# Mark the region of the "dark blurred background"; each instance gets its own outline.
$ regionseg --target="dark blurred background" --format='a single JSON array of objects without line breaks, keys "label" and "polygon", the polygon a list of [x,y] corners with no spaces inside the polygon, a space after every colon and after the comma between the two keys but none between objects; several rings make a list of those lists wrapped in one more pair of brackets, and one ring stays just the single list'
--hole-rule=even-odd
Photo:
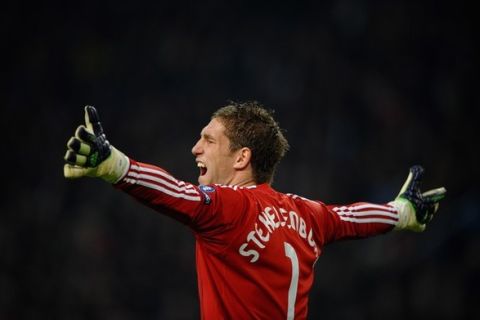
[{"label": "dark blurred background", "polygon": [[231,101],[257,100],[274,111],[291,144],[291,150],[279,167],[274,188],[330,203],[350,203],[361,200],[384,203],[394,199],[412,164],[421,163],[426,169],[424,188],[445,186],[449,192],[438,214],[424,233],[394,233],[370,239],[332,244],[316,264],[316,283],[310,297],[310,319],[470,319],[478,300],[480,261],[479,209],[478,104],[476,64],[473,10],[460,2],[440,1],[405,2],[356,0],[275,2],[239,1],[228,4],[221,1],[174,1],[23,2],[2,4],[0,25],[3,61],[2,109],[0,124],[4,133],[2,167],[3,186],[0,220],[0,319],[198,319],[198,307],[193,236],[187,228],[145,207],[101,181],[90,179],[65,181],[62,169],[66,142],[83,119],[83,105],[92,104],[98,108],[110,142],[135,159],[160,165],[182,180],[196,182],[198,172],[190,150],[213,111]]}]

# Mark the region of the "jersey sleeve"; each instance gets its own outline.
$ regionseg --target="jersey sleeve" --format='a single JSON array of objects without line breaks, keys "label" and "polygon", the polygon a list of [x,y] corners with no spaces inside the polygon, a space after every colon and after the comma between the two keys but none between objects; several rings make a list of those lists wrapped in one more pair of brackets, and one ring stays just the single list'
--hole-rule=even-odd
[{"label": "jersey sleeve", "polygon": [[[246,204],[246,199],[232,190],[215,186],[198,186],[177,179],[162,168],[130,159],[130,166],[125,176],[114,186],[127,193],[145,205],[182,223],[189,226],[195,231],[207,239],[218,242],[226,231],[234,227],[242,217],[228,212],[242,212]],[[222,210],[227,206],[230,210]]]},{"label": "jersey sleeve", "polygon": [[324,244],[339,240],[346,239],[364,238],[385,233],[393,229],[399,220],[397,209],[388,204],[375,204],[364,202],[360,202],[349,205],[326,205],[320,202],[320,211],[319,209],[320,219],[319,224],[321,228],[321,239]]}]

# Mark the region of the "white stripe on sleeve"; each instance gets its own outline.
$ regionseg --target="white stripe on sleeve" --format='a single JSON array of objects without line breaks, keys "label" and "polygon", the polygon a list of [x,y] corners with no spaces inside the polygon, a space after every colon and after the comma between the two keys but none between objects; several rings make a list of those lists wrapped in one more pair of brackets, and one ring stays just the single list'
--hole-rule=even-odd
[{"label": "white stripe on sleeve", "polygon": [[398,221],[398,212],[394,207],[381,205],[371,204],[363,204],[351,206],[334,207],[332,210],[337,214],[342,221],[347,221],[357,223],[384,223],[389,224],[396,225]]},{"label": "white stripe on sleeve", "polygon": [[194,186],[178,180],[172,176],[163,171],[136,165],[132,165],[130,170],[124,180],[126,182],[132,184],[137,184],[152,189],[156,190],[173,197],[194,201],[201,201],[201,198],[198,192],[194,187]]}]

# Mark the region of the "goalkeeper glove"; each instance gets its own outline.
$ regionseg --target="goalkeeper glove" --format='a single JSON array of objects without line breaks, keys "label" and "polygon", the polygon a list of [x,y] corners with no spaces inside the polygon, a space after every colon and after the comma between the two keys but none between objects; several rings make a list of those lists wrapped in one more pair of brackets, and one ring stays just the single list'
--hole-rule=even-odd
[{"label": "goalkeeper glove", "polygon": [[99,177],[110,183],[114,183],[120,180],[127,172],[129,165],[129,160],[126,156],[111,145],[106,138],[96,109],[92,106],[85,106],[85,126],[80,124],[75,133],[75,137],[70,138],[66,145],[68,149],[64,157],[67,164],[64,165],[64,176],[67,178],[77,178],[85,176],[94,177]]},{"label": "goalkeeper glove", "polygon": [[438,209],[439,205],[439,201],[445,197],[446,191],[444,187],[433,189],[423,193],[420,190],[420,186],[424,170],[421,166],[415,165],[410,168],[409,174],[396,199],[391,204],[398,209],[399,215],[399,221],[395,229],[406,229],[418,232],[425,230],[427,222],[430,222],[434,214]]}]

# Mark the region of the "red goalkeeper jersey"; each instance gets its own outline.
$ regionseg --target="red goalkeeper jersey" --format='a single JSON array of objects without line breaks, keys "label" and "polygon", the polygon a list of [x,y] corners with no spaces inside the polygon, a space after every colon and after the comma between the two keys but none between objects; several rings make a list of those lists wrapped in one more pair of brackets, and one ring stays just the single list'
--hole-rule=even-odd
[{"label": "red goalkeeper jersey", "polygon": [[178,180],[161,168],[131,160],[127,174],[116,186],[150,207],[187,225],[193,230],[196,240],[196,261],[201,315],[201,319],[303,319],[307,318],[308,295],[313,283],[315,263],[327,243],[346,238],[359,238],[376,235],[391,230],[398,221],[397,211],[391,206],[366,203],[359,203],[343,206],[331,206],[295,195],[277,192],[267,184],[245,187],[216,185],[198,186]]}]

